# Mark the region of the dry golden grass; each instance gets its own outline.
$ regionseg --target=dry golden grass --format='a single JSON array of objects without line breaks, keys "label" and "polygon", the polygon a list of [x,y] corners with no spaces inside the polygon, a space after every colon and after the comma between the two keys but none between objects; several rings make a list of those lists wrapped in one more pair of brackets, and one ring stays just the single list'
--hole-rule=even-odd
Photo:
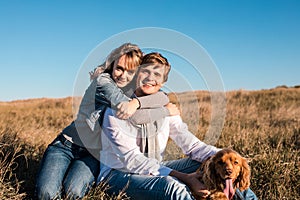
[{"label": "dry golden grass", "polygon": [[43,99],[21,100],[10,102],[0,102],[0,131],[4,132],[7,130],[12,130],[17,133],[20,138],[33,145],[38,144],[48,144],[58,133],[63,127],[67,126],[72,119],[72,109],[71,105],[72,101],[72,98],[67,98],[63,99]]},{"label": "dry golden grass", "polygon": [[[234,91],[226,93],[227,104],[226,109],[226,118],[222,132],[216,146],[221,147],[232,147],[250,160],[252,171],[251,187],[260,199],[300,199],[300,96],[300,88],[278,88],[269,90],[255,91]],[[0,170],[0,199],[32,199],[36,174],[42,154],[46,147],[64,127],[72,121],[72,113],[71,98],[63,99],[37,99],[9,102],[0,102]],[[178,104],[181,108],[183,120],[187,123],[191,131],[202,140],[209,128],[212,110],[210,93],[206,91],[198,91],[191,93],[170,94],[171,101]],[[108,197],[103,190],[107,187],[102,185],[89,193],[86,199],[117,199],[117,197]],[[184,157],[171,141],[166,154],[167,159]]]}]

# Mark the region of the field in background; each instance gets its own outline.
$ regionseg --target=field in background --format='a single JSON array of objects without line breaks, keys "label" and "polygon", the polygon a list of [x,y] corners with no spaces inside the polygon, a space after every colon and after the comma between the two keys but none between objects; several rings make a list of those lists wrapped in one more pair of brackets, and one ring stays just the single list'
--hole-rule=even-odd
[{"label": "field in background", "polygon": [[[249,159],[252,172],[251,187],[260,199],[290,199],[300,199],[300,88],[279,88],[270,90],[252,91],[234,91],[226,93],[226,117],[220,138],[215,145],[219,147],[231,147]],[[36,174],[40,160],[46,147],[64,127],[72,121],[72,98],[63,99],[37,99],[8,102],[0,102],[0,199],[32,199]],[[169,95],[172,102],[176,103],[181,108],[183,121],[187,123],[190,130],[203,140],[211,121],[211,97],[209,92],[205,91],[192,92],[173,94]],[[171,141],[166,154],[166,159],[172,159],[184,157]],[[109,199],[103,191],[104,185],[89,193],[87,199]]]}]

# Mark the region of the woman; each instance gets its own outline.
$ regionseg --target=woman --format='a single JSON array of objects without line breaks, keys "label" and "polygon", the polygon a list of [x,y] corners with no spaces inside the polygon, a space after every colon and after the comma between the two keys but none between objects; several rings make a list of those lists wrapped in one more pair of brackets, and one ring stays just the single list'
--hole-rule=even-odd
[{"label": "woman", "polygon": [[[120,118],[128,118],[135,112],[137,108],[147,108],[152,107],[154,111],[160,113],[160,117],[168,115],[172,113],[176,114],[176,110],[173,106],[165,107],[161,107],[168,103],[168,99],[166,95],[161,92],[156,96],[131,99],[125,95],[122,89],[128,89],[126,87],[133,79],[142,59],[142,52],[137,45],[126,43],[111,52],[104,64],[98,67],[92,75],[92,81],[85,93],[81,102],[77,118],[59,134],[55,140],[47,147],[42,160],[36,183],[36,194],[39,199],[48,199],[61,198],[62,194],[67,198],[75,199],[82,198],[88,191],[94,182],[99,172],[99,154],[101,147],[100,134],[103,111],[108,107],[119,109],[118,113]],[[152,115],[146,120],[151,120]],[[145,112],[141,115],[145,116]]]}]

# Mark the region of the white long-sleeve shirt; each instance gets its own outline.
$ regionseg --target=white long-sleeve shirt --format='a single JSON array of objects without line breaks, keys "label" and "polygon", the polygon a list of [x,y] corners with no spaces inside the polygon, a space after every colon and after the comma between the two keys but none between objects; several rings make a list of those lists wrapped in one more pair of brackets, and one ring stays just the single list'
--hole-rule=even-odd
[{"label": "white long-sleeve shirt", "polygon": [[[102,140],[102,149],[100,153],[100,159],[101,163],[100,170],[100,174],[98,180],[99,181],[103,180],[107,175],[111,169],[115,169],[131,173],[150,175],[168,176],[172,169],[162,165],[157,159],[146,157],[140,150],[138,134],[138,130],[127,120],[118,119],[115,115],[115,111],[111,109],[107,109],[104,116],[101,138]],[[180,116],[169,116],[164,119],[161,128],[157,131],[159,140],[160,154],[162,158],[169,138],[171,138],[182,150],[184,154],[195,160],[202,162],[210,156],[216,153],[220,149],[202,142],[188,130],[187,125],[182,120]]]}]

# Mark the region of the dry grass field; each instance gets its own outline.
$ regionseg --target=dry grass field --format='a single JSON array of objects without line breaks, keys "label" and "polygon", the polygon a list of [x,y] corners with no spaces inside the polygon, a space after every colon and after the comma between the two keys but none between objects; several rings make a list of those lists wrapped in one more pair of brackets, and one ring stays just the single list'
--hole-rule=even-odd
[{"label": "dry grass field", "polygon": [[[254,91],[234,91],[226,93],[226,116],[224,125],[219,139],[215,145],[219,147],[231,147],[249,159],[252,170],[251,187],[260,199],[276,200],[281,199],[293,200],[300,199],[300,88],[277,88],[268,90]],[[46,147],[64,127],[72,121],[72,98],[62,99],[37,99],[7,102],[0,102],[0,199],[32,199],[36,174],[40,160]],[[190,93],[169,94],[171,101],[178,104],[182,112],[183,121],[187,123],[191,131],[202,140],[209,128],[211,120],[211,95],[206,91],[198,91]],[[88,194],[86,199],[117,199],[117,197],[108,197],[103,191],[106,186],[102,186],[95,189]],[[182,157],[180,151],[170,142],[166,157],[172,159]]]}]

